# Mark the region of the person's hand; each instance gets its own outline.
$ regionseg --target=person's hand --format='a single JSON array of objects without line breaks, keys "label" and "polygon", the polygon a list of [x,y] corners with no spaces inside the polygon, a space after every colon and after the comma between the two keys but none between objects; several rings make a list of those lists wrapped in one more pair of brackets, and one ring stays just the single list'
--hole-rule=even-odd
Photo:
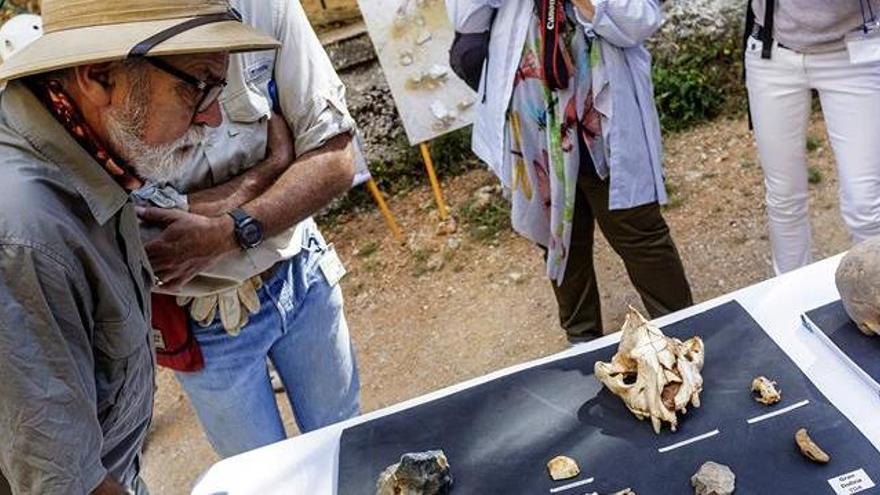
[{"label": "person's hand", "polygon": [[129,493],[127,489],[115,480],[108,474],[103,481],[91,492],[91,495],[126,495]]},{"label": "person's hand", "polygon": [[571,1],[585,19],[589,21],[592,21],[595,15],[595,8],[591,0],[571,0]]},{"label": "person's hand", "polygon": [[169,290],[176,290],[191,280],[198,274],[210,268],[224,255],[238,248],[234,235],[233,221],[229,216],[208,217],[172,209],[150,208],[138,208],[137,213],[142,221],[164,227],[162,233],[145,245],[145,249],[160,287]]},{"label": "person's hand", "polygon": [[267,149],[265,161],[280,167],[287,167],[295,160],[295,145],[291,131],[284,117],[278,113],[273,113],[268,123],[267,136]]}]

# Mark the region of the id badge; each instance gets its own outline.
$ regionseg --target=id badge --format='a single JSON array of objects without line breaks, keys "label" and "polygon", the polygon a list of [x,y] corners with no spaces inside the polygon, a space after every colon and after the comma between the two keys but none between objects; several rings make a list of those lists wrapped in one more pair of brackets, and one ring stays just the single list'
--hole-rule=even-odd
[{"label": "id badge", "polygon": [[851,64],[862,64],[880,61],[880,26],[875,23],[868,25],[868,33],[861,30],[850,33],[845,38],[850,58]]},{"label": "id badge", "polygon": [[329,286],[333,287],[338,284],[347,272],[342,263],[333,245],[331,243],[319,261],[319,266]]}]

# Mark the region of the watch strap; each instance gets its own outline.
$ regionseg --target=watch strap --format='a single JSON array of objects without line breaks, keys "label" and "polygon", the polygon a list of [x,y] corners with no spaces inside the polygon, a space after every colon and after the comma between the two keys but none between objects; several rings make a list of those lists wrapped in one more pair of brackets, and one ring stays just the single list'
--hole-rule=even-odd
[{"label": "watch strap", "polygon": [[228,212],[228,215],[232,217],[236,226],[239,227],[245,222],[252,217],[245,212],[240,208],[234,208]]}]

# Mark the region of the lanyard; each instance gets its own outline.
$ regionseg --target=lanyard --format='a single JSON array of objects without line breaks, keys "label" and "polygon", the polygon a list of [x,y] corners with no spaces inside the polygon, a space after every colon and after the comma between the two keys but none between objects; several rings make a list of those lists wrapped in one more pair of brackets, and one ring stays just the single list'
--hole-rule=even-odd
[{"label": "lanyard", "polygon": [[[862,17],[864,22],[862,27],[863,31],[867,34],[870,30],[869,26],[876,26],[877,24],[876,18],[871,4],[871,0],[858,0],[860,5]],[[871,15],[869,20],[868,15]],[[866,4],[867,6],[867,12],[866,9]]]}]

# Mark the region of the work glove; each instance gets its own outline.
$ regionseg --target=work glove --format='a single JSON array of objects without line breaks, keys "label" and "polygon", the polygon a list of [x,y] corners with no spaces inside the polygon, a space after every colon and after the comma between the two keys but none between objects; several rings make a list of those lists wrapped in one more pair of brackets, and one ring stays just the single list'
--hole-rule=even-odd
[{"label": "work glove", "polygon": [[189,315],[202,327],[207,327],[213,322],[219,309],[221,322],[225,330],[232,336],[237,336],[241,330],[248,322],[249,315],[258,314],[261,305],[257,291],[262,287],[262,281],[259,275],[245,281],[237,287],[213,295],[194,297],[181,296],[177,298],[177,304],[182,307],[189,306]]}]

